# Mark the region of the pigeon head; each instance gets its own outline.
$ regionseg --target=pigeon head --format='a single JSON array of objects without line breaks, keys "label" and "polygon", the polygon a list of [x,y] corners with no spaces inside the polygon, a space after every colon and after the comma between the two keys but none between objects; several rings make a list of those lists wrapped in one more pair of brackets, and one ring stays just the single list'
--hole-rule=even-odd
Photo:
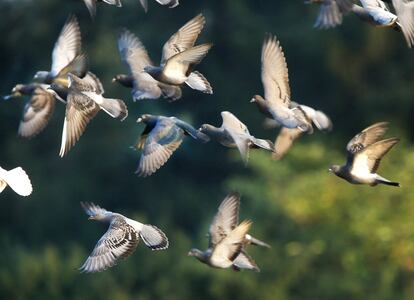
[{"label": "pigeon head", "polygon": [[126,87],[128,87],[132,88],[133,86],[133,81],[132,77],[124,74],[119,74],[112,78],[112,83],[113,83],[117,82]]},{"label": "pigeon head", "polygon": [[13,98],[20,97],[26,95],[30,95],[33,91],[35,88],[35,86],[33,85],[17,84],[12,90],[10,95],[4,96],[4,100],[9,100]]},{"label": "pigeon head", "polygon": [[203,261],[205,260],[205,256],[204,254],[201,250],[194,248],[190,250],[187,255],[193,257],[195,257],[200,260]]},{"label": "pigeon head", "polygon": [[250,101],[250,103],[259,103],[265,101],[262,96],[258,95],[254,95]]},{"label": "pigeon head", "polygon": [[333,174],[338,174],[340,172],[341,168],[341,166],[337,165],[331,165],[329,169],[327,170],[330,172],[335,173]]},{"label": "pigeon head", "polygon": [[63,102],[65,102],[66,97],[67,97],[68,90],[66,87],[60,86],[62,85],[55,83],[53,83],[45,90],[49,93],[55,96],[55,98]]},{"label": "pigeon head", "polygon": [[37,80],[46,81],[49,77],[49,72],[45,71],[40,71],[36,72],[36,73],[33,78]]},{"label": "pigeon head", "polygon": [[157,117],[153,115],[149,114],[144,114],[142,115],[138,118],[136,122],[139,123],[143,123],[147,124],[152,122],[156,122],[157,121]]},{"label": "pigeon head", "polygon": [[216,130],[217,128],[209,124],[202,124],[200,128],[199,129],[200,132],[207,134],[212,132]]}]

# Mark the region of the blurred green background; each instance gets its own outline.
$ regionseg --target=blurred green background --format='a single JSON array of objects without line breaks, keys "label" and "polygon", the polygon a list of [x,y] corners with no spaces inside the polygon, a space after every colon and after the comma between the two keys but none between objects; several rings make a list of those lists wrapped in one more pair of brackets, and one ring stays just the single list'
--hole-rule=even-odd
[{"label": "blurred green background", "polygon": [[[226,0],[183,1],[179,7],[169,10],[151,0],[147,15],[135,0],[124,0],[122,9],[99,4],[95,23],[91,21],[82,0],[0,0],[0,53],[1,67],[0,94],[8,94],[15,83],[29,83],[36,70],[49,70],[53,45],[68,15],[75,13],[80,22],[84,49],[90,57],[91,70],[101,77],[107,97],[124,99],[129,107],[129,118],[121,123],[101,113],[90,124],[81,139],[65,158],[58,158],[65,106],[58,104],[49,126],[34,139],[24,140],[16,134],[24,103],[22,99],[0,102],[0,165],[4,168],[25,167],[32,180],[35,192],[28,198],[19,197],[7,188],[0,196],[0,299],[335,299],[413,299],[414,289],[414,154],[413,150],[414,80],[414,53],[406,47],[403,36],[391,30],[374,28],[351,16],[346,17],[343,25],[334,30],[319,31],[312,28],[319,7],[303,5],[302,1]],[[253,95],[263,91],[260,78],[260,57],[261,45],[266,32],[275,33],[280,40],[288,62],[293,99],[327,112],[334,122],[334,132],[302,137],[282,161],[273,161],[268,153],[253,150],[248,167],[244,167],[238,152],[212,142],[202,145],[188,138],[162,169],[147,179],[134,175],[140,154],[130,149],[143,129],[135,120],[142,113],[174,115],[192,123],[196,127],[203,123],[221,124],[220,111],[230,110],[249,126],[251,132],[258,137],[274,139],[278,130],[263,130],[261,116],[249,101]],[[116,43],[118,33],[124,26],[139,36],[155,62],[159,60],[163,43],[182,25],[201,11],[208,20],[198,42],[214,42],[214,47],[198,68],[211,81],[215,95],[205,95],[184,87],[183,99],[174,103],[163,101],[132,102],[129,90],[111,83],[113,75],[127,71],[120,61]],[[261,269],[261,273],[211,269],[186,255],[191,247],[206,248],[208,225],[225,195],[234,189],[242,194],[241,217],[253,220],[252,234],[272,245],[271,249],[248,248]],[[142,244],[129,259],[100,274],[81,274],[77,271],[107,227],[103,224],[90,222],[79,205],[79,201],[90,201],[140,221],[155,224],[166,232],[170,240],[170,249],[153,253]],[[385,158],[379,172],[389,179],[401,182],[402,188],[353,186],[327,172],[329,164],[345,162],[345,144],[354,134],[376,121],[390,121],[389,135],[403,139]]]}]

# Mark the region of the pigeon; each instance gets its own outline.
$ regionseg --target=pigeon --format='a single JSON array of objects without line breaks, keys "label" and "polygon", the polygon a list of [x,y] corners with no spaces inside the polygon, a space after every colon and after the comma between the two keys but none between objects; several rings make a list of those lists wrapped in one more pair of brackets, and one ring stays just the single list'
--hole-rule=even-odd
[{"label": "pigeon", "polygon": [[132,88],[133,101],[144,99],[157,99],[163,96],[172,100],[173,101],[181,98],[181,89],[179,86],[169,85],[158,81],[144,71],[144,67],[152,65],[152,63],[144,46],[138,38],[132,33],[125,29],[122,32],[118,40],[118,46],[121,57],[130,70],[131,75],[120,74],[113,77],[113,82],[117,82],[126,87]]},{"label": "pigeon", "polygon": [[252,223],[251,221],[244,221],[238,225],[238,217],[240,202],[240,196],[236,193],[230,193],[221,203],[209,229],[209,244],[208,249],[204,252],[198,249],[193,248],[188,252],[188,256],[193,256],[203,263],[216,268],[231,268],[236,271],[243,269],[252,270],[259,272],[260,270],[255,262],[246,252],[245,246],[249,244],[257,245],[267,247],[271,247],[267,244],[254,238],[247,233]]},{"label": "pigeon", "polygon": [[210,137],[226,147],[233,148],[237,147],[244,162],[247,164],[249,156],[249,148],[261,148],[273,152],[274,144],[268,140],[259,139],[251,135],[246,125],[244,124],[235,116],[231,112],[223,111],[221,115],[223,121],[220,129],[209,124],[204,124],[200,127],[199,131],[206,134]]},{"label": "pigeon", "polygon": [[6,100],[23,96],[29,96],[30,100],[25,105],[21,122],[20,123],[18,131],[18,135],[25,138],[32,138],[41,132],[47,125],[54,112],[55,104],[56,101],[54,96],[47,91],[48,85],[36,83],[30,84],[17,84],[12,90],[12,94],[4,97],[5,101]]},{"label": "pigeon", "polygon": [[390,138],[382,140],[381,139],[388,127],[388,122],[380,122],[372,125],[356,135],[347,145],[348,157],[346,164],[344,166],[332,165],[328,170],[341,178],[353,184],[366,184],[372,186],[380,184],[395,186],[400,186],[399,182],[393,182],[377,174],[377,170],[383,157],[393,146],[399,142],[399,138]]},{"label": "pigeon", "polygon": [[[96,3],[98,2],[102,2],[119,7],[123,7],[122,6],[121,0],[84,0],[84,2],[90,14],[92,19],[94,19],[96,15]],[[141,2],[141,3],[146,0],[140,0]]]},{"label": "pigeon", "polygon": [[174,152],[181,144],[185,135],[190,135],[191,137],[204,143],[209,141],[209,137],[203,133],[198,131],[189,124],[175,117],[156,116],[154,115],[145,114],[137,119],[137,123],[143,122],[146,126],[137,143],[136,148],[142,151],[141,157],[139,163],[136,173],[139,176],[145,177],[151,175],[164,165]]},{"label": "pigeon", "polygon": [[[294,141],[300,137],[303,132],[297,128],[289,129],[291,128],[282,127],[275,141],[274,148],[274,152],[272,155],[273,159],[279,160],[286,154],[292,145]],[[308,120],[314,124],[320,131],[326,132],[331,131],[333,126],[331,121],[329,117],[323,112],[304,105],[300,105],[294,102],[291,102],[291,107],[296,106],[300,106],[305,113]],[[265,125],[267,128],[276,127],[280,125],[272,119],[266,119]]]},{"label": "pigeon", "polygon": [[8,185],[16,193],[21,196],[28,196],[32,193],[33,189],[31,182],[26,172],[20,167],[18,167],[8,171],[0,167],[0,194]]},{"label": "pigeon", "polygon": [[178,30],[164,45],[160,66],[155,66],[149,65],[144,67],[144,71],[158,81],[171,85],[179,86],[185,83],[193,89],[209,94],[213,93],[211,85],[203,75],[197,71],[193,71],[196,65],[198,65],[208,52],[213,45],[209,43],[193,46],[205,23],[205,19],[203,15],[199,14]]},{"label": "pigeon", "polygon": [[169,244],[168,238],[160,229],[153,225],[145,224],[139,222],[128,218],[120,214],[108,211],[92,203],[85,203],[81,202],[82,207],[89,216],[89,219],[109,223],[109,227],[106,233],[100,238],[92,252],[85,262],[79,270],[86,273],[99,272],[103,271],[117,264],[120,259],[125,259],[134,252],[141,238],[146,246],[153,250],[163,250],[168,248]]},{"label": "pigeon", "polygon": [[319,14],[315,23],[313,27],[320,29],[326,29],[333,28],[341,24],[342,24],[343,15],[349,13],[352,9],[353,4],[351,0],[305,0],[305,4],[320,4],[320,9]]},{"label": "pigeon", "polygon": [[411,48],[414,43],[414,1],[400,0],[391,0],[396,13],[392,13],[384,2],[380,0],[360,0],[362,6],[354,4],[352,10],[360,19],[379,27],[390,27],[403,32],[404,36],[409,47]]},{"label": "pigeon", "polygon": [[[71,147],[73,147],[83,133],[87,125],[101,109],[114,118],[120,119],[122,121],[127,117],[128,113],[127,107],[122,100],[105,98],[102,96],[104,92],[103,86],[97,77],[91,73],[88,73],[88,77],[85,79],[81,79],[72,74],[68,75],[69,84],[68,86],[67,103],[63,130],[61,147],[59,155],[62,157],[67,154]],[[57,92],[57,87],[53,83],[50,88],[56,92]]]},{"label": "pigeon", "polygon": [[[174,8],[179,5],[179,0],[156,0],[159,4],[164,5],[168,5],[169,8]],[[139,0],[145,12],[149,11],[148,10],[148,0]]]},{"label": "pigeon", "polygon": [[88,63],[86,55],[81,53],[81,35],[78,22],[75,16],[70,16],[67,20],[55,44],[52,54],[52,62],[51,71],[38,71],[33,78],[39,80],[45,84],[49,84],[56,83],[67,87],[67,74],[71,73],[79,77],[85,77],[88,67]]},{"label": "pigeon", "polygon": [[287,64],[281,47],[275,36],[269,34],[265,39],[263,44],[261,60],[262,66],[261,76],[264,89],[265,98],[259,95],[255,95],[250,102],[255,103],[258,108],[265,116],[273,118],[284,127],[291,128],[297,128],[304,132],[313,133],[312,126],[307,119],[305,112],[299,107],[290,108],[290,91]]}]

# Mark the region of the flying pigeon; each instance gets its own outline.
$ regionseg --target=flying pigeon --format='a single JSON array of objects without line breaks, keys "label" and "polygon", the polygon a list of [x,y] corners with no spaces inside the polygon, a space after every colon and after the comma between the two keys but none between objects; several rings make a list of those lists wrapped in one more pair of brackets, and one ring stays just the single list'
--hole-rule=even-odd
[{"label": "flying pigeon", "polygon": [[209,137],[198,131],[189,124],[175,117],[156,116],[154,115],[145,114],[136,120],[138,123],[143,122],[146,126],[140,137],[136,148],[142,150],[140,161],[136,173],[140,176],[145,177],[151,175],[164,165],[173,153],[181,144],[185,136],[188,135],[195,139],[205,143],[209,141]]},{"label": "flying pigeon", "polygon": [[226,147],[235,148],[237,147],[245,163],[247,163],[249,155],[249,148],[261,148],[272,152],[274,147],[271,141],[256,138],[251,135],[246,125],[244,124],[236,117],[231,113],[227,111],[222,111],[221,116],[223,121],[220,129],[209,124],[204,124],[200,127],[199,131],[206,134],[210,137]]},{"label": "flying pigeon", "polygon": [[8,171],[0,167],[0,193],[8,186],[20,196],[29,196],[33,190],[31,182],[28,176],[24,170],[20,167],[18,167]]},{"label": "flying pigeon", "polygon": [[[292,145],[294,141],[300,137],[303,132],[299,129],[295,128],[291,129],[290,128],[282,127],[275,141],[274,148],[274,152],[272,155],[273,158],[278,160],[282,158],[288,151]],[[300,106],[305,113],[306,117],[308,121],[314,124],[320,131],[327,132],[332,130],[332,123],[329,117],[323,112],[304,105],[300,105],[294,102],[291,102],[291,107],[296,106]],[[266,119],[265,125],[267,128],[276,127],[280,125],[272,119]]]},{"label": "flying pigeon", "polygon": [[353,4],[351,0],[305,0],[305,4],[316,4],[320,5],[320,9],[319,14],[316,21],[314,25],[315,28],[322,29],[334,28],[342,23],[343,15],[348,13],[352,10]]},{"label": "flying pigeon", "polygon": [[388,127],[388,122],[380,122],[372,125],[356,135],[347,145],[348,157],[346,164],[344,166],[332,165],[329,170],[339,177],[353,184],[366,184],[371,186],[375,186],[378,184],[382,184],[394,186],[400,186],[398,182],[393,182],[380,176],[376,173],[382,158],[393,146],[399,142],[399,138],[390,138],[382,140],[381,139]]},{"label": "flying pigeon", "polygon": [[89,219],[109,223],[109,227],[106,233],[100,238],[92,252],[80,269],[81,272],[91,273],[92,272],[100,272],[117,264],[120,259],[125,259],[134,252],[141,237],[147,247],[153,250],[163,250],[168,248],[169,244],[168,238],[160,229],[155,226],[141,223],[126,217],[120,214],[108,211],[92,203],[81,203],[82,207],[89,216]]},{"label": "flying pigeon", "polygon": [[[81,79],[72,74],[68,75],[69,82],[67,98],[67,103],[63,130],[61,147],[59,155],[62,157],[73,147],[83,133],[87,125],[101,109],[114,118],[118,118],[122,121],[127,117],[128,113],[127,107],[123,101],[118,99],[111,99],[102,97],[104,90],[102,85],[98,78],[89,72],[87,77],[85,79]],[[50,88],[56,92],[57,92],[55,84],[52,84]]]},{"label": "flying pigeon", "polygon": [[4,97],[5,100],[29,95],[30,99],[25,105],[21,122],[20,123],[18,131],[19,136],[27,138],[31,138],[37,135],[45,128],[54,112],[56,98],[51,94],[47,92],[48,85],[36,83],[30,84],[18,84],[12,89],[12,93],[9,95]]},{"label": "flying pigeon", "polygon": [[193,256],[203,263],[216,268],[232,268],[235,270],[245,269],[252,270],[259,272],[260,270],[252,258],[246,253],[245,246],[249,244],[257,245],[267,247],[271,247],[267,244],[254,238],[247,233],[252,223],[249,221],[244,221],[238,225],[238,218],[240,202],[240,196],[236,193],[231,193],[221,203],[209,229],[209,244],[208,249],[204,252],[198,249],[191,249],[187,255]]},{"label": "flying pigeon", "polygon": [[[168,5],[169,8],[173,8],[179,5],[179,0],[156,0],[159,4],[164,5]],[[148,11],[148,0],[139,0],[141,4],[144,9],[145,13],[146,12]]]},{"label": "flying pigeon", "polygon": [[88,67],[87,56],[81,53],[81,35],[78,22],[75,16],[70,16],[67,20],[55,44],[52,54],[52,62],[51,71],[38,71],[33,78],[39,80],[45,84],[49,84],[56,83],[67,87],[67,74],[71,73],[79,77],[85,77]]},{"label": "flying pigeon", "polygon": [[205,19],[203,15],[199,14],[178,30],[164,45],[160,66],[155,66],[149,65],[144,67],[144,71],[158,81],[171,85],[179,86],[185,83],[193,89],[209,94],[214,93],[210,84],[202,74],[194,70],[195,66],[199,64],[206,55],[212,46],[212,44],[208,43],[196,46],[194,44],[205,23]]},{"label": "flying pigeon", "polygon": [[282,48],[277,40],[274,36],[268,35],[264,40],[261,59],[262,63],[262,69],[261,74],[264,90],[265,98],[259,95],[255,95],[250,102],[255,103],[260,111],[267,116],[271,117],[284,127],[291,128],[297,128],[304,132],[313,133],[312,126],[307,119],[306,115],[300,107],[289,108],[291,100],[287,65]]},{"label": "flying pigeon", "polygon": [[[384,2],[380,0],[360,0],[362,7],[358,5],[354,4],[352,10],[361,20],[366,21],[378,27],[391,27],[403,32],[404,36],[409,47],[411,48],[414,43],[414,1],[398,0],[391,0],[396,13],[392,13]],[[390,0],[385,2],[391,2]]]},{"label": "flying pigeon", "polygon": [[113,77],[113,82],[117,82],[126,87],[132,88],[133,101],[144,99],[157,99],[163,96],[172,100],[176,100],[181,98],[181,89],[179,86],[169,85],[158,81],[144,71],[144,67],[152,65],[152,63],[144,46],[140,40],[132,33],[127,30],[123,30],[118,40],[118,47],[122,59],[128,67],[131,75],[120,74]]}]

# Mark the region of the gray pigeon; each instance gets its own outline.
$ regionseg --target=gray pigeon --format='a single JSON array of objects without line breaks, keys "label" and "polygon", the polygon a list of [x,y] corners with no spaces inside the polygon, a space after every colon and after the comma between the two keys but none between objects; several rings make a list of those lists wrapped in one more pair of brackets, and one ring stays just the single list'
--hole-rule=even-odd
[{"label": "gray pigeon", "polygon": [[[127,107],[123,101],[118,99],[111,99],[102,97],[104,90],[102,85],[98,78],[89,72],[89,76],[85,77],[85,79],[81,79],[72,74],[68,75],[69,80],[66,111],[63,129],[61,147],[59,155],[62,157],[73,147],[85,130],[87,125],[101,109],[114,118],[118,118],[122,121],[127,117],[128,113]],[[56,87],[53,83],[50,88],[51,89],[56,91]]]},{"label": "gray pigeon", "polygon": [[354,4],[352,10],[360,19],[379,27],[391,27],[402,31],[409,47],[411,48],[414,43],[414,1],[398,0],[391,0],[396,13],[392,13],[384,2],[380,0],[360,0],[362,7],[358,5]]},{"label": "gray pigeon", "polygon": [[305,4],[316,4],[320,5],[320,9],[319,14],[315,23],[313,27],[320,29],[327,29],[336,27],[342,23],[343,15],[349,13],[352,9],[353,4],[351,0],[305,0]]},{"label": "gray pigeon", "polygon": [[82,207],[89,216],[89,219],[109,223],[109,227],[106,233],[100,238],[92,252],[80,269],[81,272],[100,272],[117,264],[120,259],[125,259],[131,255],[135,250],[141,237],[147,247],[153,250],[163,250],[168,248],[169,242],[165,234],[158,228],[152,225],[144,224],[128,218],[120,214],[108,211],[92,203],[81,203]]},{"label": "gray pigeon", "polygon": [[160,66],[147,66],[143,69],[156,80],[167,84],[179,86],[185,83],[193,89],[209,94],[214,93],[208,80],[200,73],[193,70],[207,54],[212,45],[211,43],[194,46],[194,44],[205,23],[205,19],[203,15],[199,14],[188,22],[182,27],[164,44]]},{"label": "gray pigeon", "polygon": [[29,196],[33,190],[32,185],[30,179],[25,171],[20,167],[18,167],[8,171],[0,167],[0,194],[8,185],[15,192],[19,195],[24,196]]},{"label": "gray pigeon", "polygon": [[[168,5],[169,8],[173,8],[179,5],[179,0],[157,0],[155,1],[162,5]],[[139,0],[141,4],[145,11],[146,13],[148,10],[148,0]]]},{"label": "gray pigeon", "polygon": [[118,46],[121,57],[124,62],[128,67],[131,75],[127,75],[121,74],[117,75],[113,78],[113,82],[118,82],[122,85],[127,87],[132,88],[133,101],[144,99],[157,99],[163,96],[172,100],[176,100],[181,98],[181,88],[178,86],[169,85],[158,81],[144,71],[145,67],[152,65],[152,63],[144,46],[138,38],[132,33],[127,30],[123,30],[118,40]]},{"label": "gray pigeon", "polygon": [[240,201],[240,196],[236,193],[231,193],[221,203],[209,229],[209,244],[208,249],[204,252],[198,249],[191,249],[187,255],[193,256],[203,263],[216,268],[232,268],[235,270],[245,269],[257,271],[260,271],[253,259],[248,255],[245,249],[245,245],[252,244],[267,247],[271,247],[267,244],[254,238],[247,233],[251,225],[251,221],[244,221],[238,225],[238,220]]},{"label": "gray pigeon", "polygon": [[262,69],[261,74],[265,97],[256,95],[252,98],[251,102],[256,104],[261,112],[267,116],[276,120],[281,126],[289,128],[297,128],[302,131],[312,133],[312,125],[309,123],[303,110],[299,107],[289,108],[291,100],[287,65],[282,48],[277,40],[274,36],[268,35],[265,39],[263,44],[261,60],[262,64]]},{"label": "gray pigeon", "polygon": [[12,93],[9,95],[4,97],[5,100],[29,95],[30,99],[25,105],[22,118],[19,126],[18,133],[20,137],[31,138],[37,135],[45,128],[54,112],[56,98],[51,94],[47,92],[48,85],[35,83],[30,84],[18,84],[12,89]]},{"label": "gray pigeon", "polygon": [[146,126],[138,141],[136,148],[142,150],[140,161],[136,173],[140,176],[145,177],[151,175],[164,165],[173,153],[181,144],[186,134],[189,135],[193,138],[202,142],[208,142],[209,138],[205,134],[198,131],[189,124],[175,117],[156,116],[147,114],[143,114],[137,121],[138,123],[143,122]]},{"label": "gray pigeon", "polygon": [[199,131],[204,133],[221,144],[226,147],[235,148],[237,147],[245,163],[248,163],[249,151],[250,148],[261,148],[272,152],[274,147],[272,142],[268,140],[258,139],[251,135],[246,125],[244,124],[236,117],[231,113],[227,111],[222,111],[221,116],[223,121],[220,129],[209,124],[204,124],[200,127]]},{"label": "gray pigeon", "polygon": [[[291,129],[290,128],[282,127],[275,141],[274,148],[274,152],[272,155],[273,158],[277,160],[281,159],[288,151],[292,145],[294,141],[300,137],[304,133],[299,129],[295,128]],[[319,130],[324,132],[331,131],[333,126],[331,121],[329,117],[323,112],[304,105],[300,105],[294,102],[291,102],[291,106],[300,106],[303,111],[304,111],[309,122],[313,123]],[[280,126],[279,124],[272,119],[266,119],[265,125],[267,128]]]},{"label": "gray pigeon", "polygon": [[71,73],[79,77],[85,77],[88,67],[87,56],[81,53],[81,35],[78,22],[75,16],[70,16],[67,20],[54,46],[52,54],[52,62],[51,71],[39,71],[35,74],[34,78],[45,84],[49,84],[56,83],[67,86],[67,74]]},{"label": "gray pigeon", "polygon": [[393,146],[399,142],[398,138],[381,139],[388,127],[387,121],[374,124],[355,136],[347,145],[348,158],[345,166],[333,165],[330,167],[329,171],[349,182],[355,184],[366,184],[371,186],[375,186],[378,184],[384,184],[394,186],[400,186],[398,182],[393,182],[380,176],[376,172],[379,167],[382,158]]}]

